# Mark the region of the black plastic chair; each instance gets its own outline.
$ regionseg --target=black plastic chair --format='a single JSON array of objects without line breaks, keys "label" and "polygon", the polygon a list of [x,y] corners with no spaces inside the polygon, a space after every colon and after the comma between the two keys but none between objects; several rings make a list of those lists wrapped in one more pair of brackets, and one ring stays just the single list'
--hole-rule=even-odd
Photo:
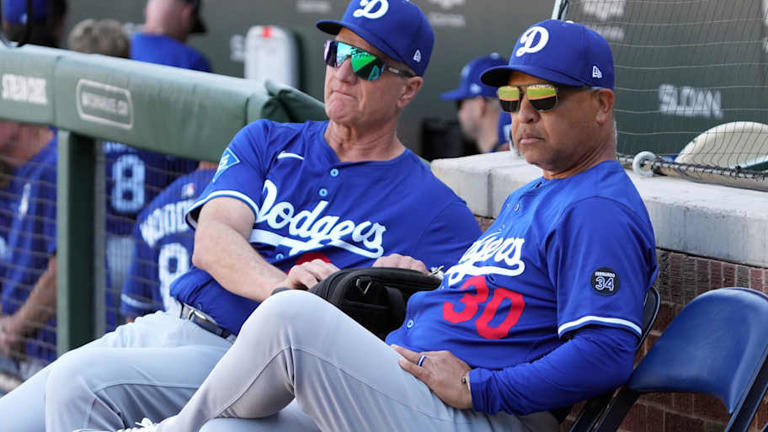
[{"label": "black plastic chair", "polygon": [[743,288],[723,288],[700,295],[685,307],[672,322],[633,373],[628,384],[620,390],[596,428],[598,432],[615,431],[620,425],[630,408],[641,394],[655,392],[674,392],[705,393],[716,397],[722,401],[731,417],[724,431],[731,432],[747,431],[768,387],[768,296],[760,292]]},{"label": "black plastic chair", "polygon": [[[607,407],[615,391],[611,391],[589,399],[582,408],[576,418],[569,430],[571,432],[586,432],[592,430],[596,423]],[[650,331],[657,317],[660,305],[660,296],[658,291],[652,286],[647,292],[644,301],[642,321],[641,326],[642,332],[637,347],[640,348]]]}]

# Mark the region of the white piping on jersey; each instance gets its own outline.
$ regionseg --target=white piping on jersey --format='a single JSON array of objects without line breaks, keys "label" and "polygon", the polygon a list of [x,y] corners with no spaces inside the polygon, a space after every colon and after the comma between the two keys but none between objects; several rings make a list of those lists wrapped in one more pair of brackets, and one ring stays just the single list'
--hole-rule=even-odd
[{"label": "white piping on jersey", "polygon": [[561,335],[573,328],[589,322],[612,324],[628,327],[639,335],[642,333],[640,327],[630,321],[623,319],[606,317],[602,317],[589,315],[590,316],[585,316],[577,320],[562,324],[558,329],[558,335]]},{"label": "white piping on jersey", "polygon": [[239,199],[246,203],[250,207],[253,212],[255,217],[258,217],[259,209],[255,202],[246,195],[236,191],[226,190],[213,192],[202,200],[197,202],[188,209],[186,220],[193,228],[197,228],[197,221],[191,217],[192,211],[203,206],[205,204],[211,200],[218,197],[229,197]]},{"label": "white piping on jersey", "polygon": [[278,154],[277,159],[290,158],[295,158],[300,160],[304,160],[304,157],[298,154],[282,151],[282,152]]},{"label": "white piping on jersey", "polygon": [[154,310],[157,306],[153,303],[141,302],[126,294],[121,294],[121,301],[131,307],[144,310]]}]

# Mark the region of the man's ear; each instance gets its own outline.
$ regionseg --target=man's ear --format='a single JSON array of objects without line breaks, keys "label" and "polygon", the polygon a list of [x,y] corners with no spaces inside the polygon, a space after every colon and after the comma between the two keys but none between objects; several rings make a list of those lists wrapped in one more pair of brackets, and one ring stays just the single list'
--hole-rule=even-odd
[{"label": "man's ear", "polygon": [[401,109],[408,105],[418,93],[423,85],[423,78],[418,76],[415,77],[407,78],[406,83],[403,87],[399,99],[398,97],[397,105],[399,109]]},{"label": "man's ear", "polygon": [[615,100],[615,95],[613,91],[609,89],[600,89],[595,92],[596,103],[597,107],[595,120],[601,125],[609,121],[613,121],[613,111]]}]

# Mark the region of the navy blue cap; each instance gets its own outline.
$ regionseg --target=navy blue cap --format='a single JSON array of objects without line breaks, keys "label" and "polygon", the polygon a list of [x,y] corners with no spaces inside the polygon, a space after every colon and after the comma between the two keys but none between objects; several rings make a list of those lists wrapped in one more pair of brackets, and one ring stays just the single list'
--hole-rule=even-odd
[{"label": "navy blue cap", "polygon": [[536,24],[525,31],[516,44],[508,65],[489,69],[482,74],[481,79],[485,84],[498,87],[508,84],[511,73],[516,70],[557,84],[573,86],[590,86],[614,89],[614,66],[611,51],[607,42],[600,34],[580,24],[555,20],[546,20]]},{"label": "navy blue cap", "polygon": [[480,57],[474,59],[464,66],[461,72],[461,79],[458,88],[442,94],[441,98],[445,100],[458,100],[474,98],[478,96],[491,97],[496,97],[496,88],[487,85],[481,82],[480,77],[483,72],[492,67],[503,65],[507,63],[506,59],[497,53],[493,53],[489,55]]},{"label": "navy blue cap", "polygon": [[392,59],[407,65],[419,76],[423,76],[430,59],[434,43],[434,33],[426,17],[418,6],[406,0],[352,0],[341,20],[321,20],[316,23],[317,28],[324,32],[335,35],[339,33],[342,27],[350,30]]},{"label": "navy blue cap", "polygon": [[[2,16],[5,21],[17,24],[26,24],[27,20],[27,0],[6,0],[2,2]],[[32,2],[33,14],[36,22],[47,18],[49,14],[49,2],[46,0],[33,0]]]}]

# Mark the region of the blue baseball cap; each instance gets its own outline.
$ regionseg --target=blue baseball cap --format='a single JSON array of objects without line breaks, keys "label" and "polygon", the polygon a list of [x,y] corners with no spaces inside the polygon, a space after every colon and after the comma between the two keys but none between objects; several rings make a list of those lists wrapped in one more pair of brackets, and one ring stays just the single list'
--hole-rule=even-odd
[{"label": "blue baseball cap", "polygon": [[573,86],[589,86],[613,89],[615,73],[612,54],[607,41],[598,33],[581,24],[556,20],[546,20],[532,26],[523,33],[516,44],[508,65],[487,69],[480,78],[486,84],[497,87],[508,84],[512,71],[518,71],[558,84]]},{"label": "blue baseball cap", "polygon": [[[27,20],[27,4],[26,0],[6,0],[2,2],[2,16],[5,21],[17,24],[26,24]],[[47,18],[49,14],[49,4],[48,0],[33,0],[32,2],[33,14],[36,22]]]},{"label": "blue baseball cap", "polygon": [[317,28],[324,32],[335,35],[343,28],[349,29],[392,59],[407,65],[419,76],[423,76],[429,62],[434,43],[434,33],[426,17],[418,6],[406,0],[352,0],[341,20],[321,20],[316,23]]},{"label": "blue baseball cap", "polygon": [[444,100],[460,100],[473,98],[478,96],[491,97],[496,97],[496,88],[483,84],[480,79],[481,74],[486,70],[492,67],[506,65],[507,61],[502,56],[497,53],[493,53],[489,55],[480,57],[474,59],[464,66],[461,72],[461,80],[457,89],[444,93],[440,96]]}]

